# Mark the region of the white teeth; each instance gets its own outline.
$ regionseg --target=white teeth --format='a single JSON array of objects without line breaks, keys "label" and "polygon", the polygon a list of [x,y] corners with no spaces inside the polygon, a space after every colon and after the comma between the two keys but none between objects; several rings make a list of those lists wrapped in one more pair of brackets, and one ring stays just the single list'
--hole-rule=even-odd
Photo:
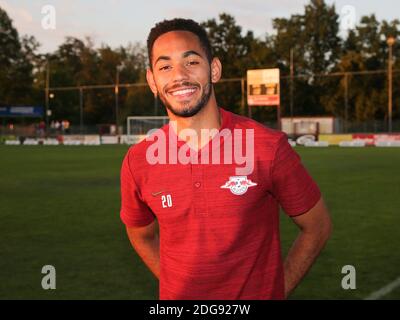
[{"label": "white teeth", "polygon": [[186,89],[175,91],[171,93],[173,96],[182,95],[194,92],[197,89],[192,88],[190,89]]}]

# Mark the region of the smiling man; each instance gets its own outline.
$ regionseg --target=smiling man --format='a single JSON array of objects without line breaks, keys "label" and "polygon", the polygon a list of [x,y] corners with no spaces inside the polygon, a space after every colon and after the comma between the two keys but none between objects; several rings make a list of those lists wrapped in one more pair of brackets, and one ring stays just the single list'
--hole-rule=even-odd
[{"label": "smiling man", "polygon": [[[239,164],[226,161],[218,163],[176,163],[150,164],[146,156],[153,139],[147,139],[130,148],[123,162],[121,172],[121,219],[125,224],[129,238],[136,251],[160,282],[159,299],[286,299],[310,268],[324,246],[331,232],[331,221],[318,187],[301,163],[300,158],[290,146],[284,133],[267,128],[252,120],[227,111],[217,105],[213,84],[220,80],[222,69],[220,60],[212,55],[212,50],[205,30],[192,20],[176,19],[158,23],[151,31],[148,40],[150,67],[147,72],[147,79],[151,90],[162,100],[171,122],[159,130],[169,144],[176,140],[178,153],[182,150],[192,150],[196,159],[204,151],[219,151],[223,160],[227,142],[218,133],[250,130],[254,133],[250,142],[234,138],[235,146],[250,143],[254,150],[252,171],[245,175],[236,175]],[[283,263],[281,255],[279,228],[279,205],[301,230]],[[206,139],[200,133],[205,129],[215,132]],[[195,134],[188,135],[188,129]]]}]

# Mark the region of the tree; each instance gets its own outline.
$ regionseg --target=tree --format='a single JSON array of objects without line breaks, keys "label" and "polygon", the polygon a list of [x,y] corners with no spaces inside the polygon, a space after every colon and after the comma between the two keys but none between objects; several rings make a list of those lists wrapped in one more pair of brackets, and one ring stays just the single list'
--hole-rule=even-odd
[{"label": "tree", "polygon": [[13,105],[24,104],[28,104],[33,102],[33,76],[34,62],[36,55],[36,51],[39,45],[33,37],[24,37],[21,39],[17,31],[14,27],[12,21],[4,10],[0,7],[0,97],[0,104],[9,104]]},{"label": "tree", "polygon": [[[49,62],[51,87],[97,85],[110,85],[115,84],[118,68],[120,83],[133,83],[145,81],[145,70],[147,63],[147,54],[145,48],[139,44],[129,44],[125,47],[113,48],[104,44],[100,48],[95,48],[90,37],[84,40],[68,37],[53,54],[48,55],[42,59],[41,88],[45,87],[45,72],[47,61]],[[85,125],[92,125],[102,123],[115,123],[115,93],[113,88],[84,89],[83,94],[83,118]],[[56,91],[54,99],[50,100],[50,108],[53,112],[52,118],[58,120],[67,119],[76,125],[80,122],[79,90],[71,91]],[[119,88],[120,119],[130,114],[139,112],[148,115],[153,113],[153,101],[151,97],[142,99],[137,96],[145,92],[141,90]],[[144,104],[143,108],[136,103],[139,98]]]},{"label": "tree", "polygon": [[[290,70],[290,53],[293,49],[295,74],[294,87],[295,115],[315,115],[328,114],[344,118],[345,77],[330,77],[320,76],[326,73],[374,70],[386,70],[388,54],[387,36],[394,36],[397,40],[394,47],[395,69],[400,69],[400,20],[380,21],[373,15],[362,17],[359,24],[342,40],[338,34],[339,29],[338,16],[333,5],[329,5],[323,0],[310,0],[302,13],[292,15],[288,18],[277,18],[273,20],[273,32],[257,39],[251,31],[244,31],[232,15],[223,13],[202,23],[208,33],[215,56],[221,59],[223,67],[223,78],[235,78],[240,81],[223,82],[215,85],[219,105],[237,113],[246,114],[246,109],[242,107],[241,85],[240,78],[245,78],[247,69],[268,68],[279,68],[283,77],[281,83],[282,116],[288,115],[290,84],[288,77]],[[67,37],[55,52],[41,55],[37,54],[39,45],[33,36],[19,36],[6,12],[0,8],[0,104],[20,104],[31,103],[43,105],[47,66],[50,66],[50,87],[115,84],[118,67],[120,83],[144,83],[147,64],[147,49],[138,43],[112,48],[104,43],[97,49],[90,38],[82,39]],[[383,73],[378,75],[358,75],[348,77],[348,116],[350,120],[361,121],[387,118],[387,75]],[[84,124],[110,123],[115,122],[115,97],[114,88],[84,90]],[[153,96],[147,87],[136,86],[128,88],[119,88],[120,119],[132,114],[137,115],[163,114],[163,110],[155,109]],[[56,97],[50,100],[50,108],[53,112],[52,119],[68,119],[74,124],[79,123],[79,90],[54,92]],[[254,108],[253,115],[260,122],[273,121],[276,117],[274,108]],[[394,72],[394,116],[400,116],[400,91],[400,75]]]},{"label": "tree", "polygon": [[315,74],[329,72],[333,68],[339,57],[341,46],[341,41],[338,34],[339,30],[338,16],[334,5],[329,6],[322,0],[311,0],[309,4],[305,6],[304,23],[304,29],[303,36],[305,39],[305,56],[308,62],[309,71]]},{"label": "tree", "polygon": [[[276,53],[278,63],[282,73],[288,74],[290,69],[290,51],[293,50],[295,70],[296,75],[298,73],[306,77],[294,80],[295,94],[295,114],[322,114],[326,112],[323,102],[323,97],[332,94],[329,84],[330,80],[313,76],[322,73],[329,73],[335,66],[339,58],[341,49],[341,41],[338,35],[339,28],[338,17],[334,6],[329,6],[322,0],[311,0],[309,4],[305,6],[304,13],[292,15],[288,18],[278,18],[273,20],[273,27],[276,34],[272,36],[273,48]],[[289,103],[289,81],[282,82],[282,104],[286,110]]]},{"label": "tree", "polygon": [[[246,76],[247,69],[255,68],[266,67],[273,61],[271,51],[264,41],[259,40],[255,38],[253,32],[249,31],[243,34],[242,27],[237,24],[233,16],[226,13],[221,13],[218,20],[214,19],[210,19],[202,23],[208,34],[213,51],[214,56],[218,57],[222,63],[222,70],[223,78],[241,78]],[[215,87],[219,104],[224,107],[237,113],[245,113],[241,105],[241,84],[239,80],[235,82],[223,82],[216,85]]]},{"label": "tree", "polygon": [[[376,19],[375,15],[361,17],[360,23],[355,29],[350,31],[344,42],[340,59],[334,71],[344,72],[378,70],[386,70],[387,66],[388,48],[386,41],[388,36],[399,37],[399,21],[395,20],[388,22],[384,20],[380,22]],[[353,76],[349,78],[348,88],[349,100],[349,119],[355,121],[365,121],[377,119],[383,119],[387,117],[387,74],[366,74]],[[338,85],[334,86],[335,91],[333,95],[324,97],[324,102],[328,110],[338,116],[343,116],[344,104],[344,93],[345,83],[343,77]]]}]

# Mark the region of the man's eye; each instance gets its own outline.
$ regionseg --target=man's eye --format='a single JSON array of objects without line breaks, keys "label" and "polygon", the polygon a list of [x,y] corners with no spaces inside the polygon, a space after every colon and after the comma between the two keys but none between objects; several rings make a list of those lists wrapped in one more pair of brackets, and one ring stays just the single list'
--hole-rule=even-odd
[{"label": "man's eye", "polygon": [[168,66],[163,66],[158,69],[161,71],[165,71],[169,69],[171,67],[167,65]]},{"label": "man's eye", "polygon": [[189,60],[188,65],[197,65],[200,63],[197,61],[190,61]]}]

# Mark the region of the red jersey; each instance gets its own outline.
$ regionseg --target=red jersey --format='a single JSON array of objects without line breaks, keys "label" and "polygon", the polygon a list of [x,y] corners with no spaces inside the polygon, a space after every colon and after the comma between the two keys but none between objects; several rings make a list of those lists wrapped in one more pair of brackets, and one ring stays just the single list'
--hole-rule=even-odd
[{"label": "red jersey", "polygon": [[[121,172],[121,190],[122,202],[120,215],[123,222],[129,227],[145,226],[157,218],[160,232],[160,276],[159,299],[228,299],[284,299],[284,279],[279,230],[279,204],[289,216],[301,215],[311,209],[321,197],[319,189],[302,164],[298,155],[289,144],[284,133],[270,129],[248,118],[237,115],[220,108],[222,123],[220,130],[254,129],[254,168],[248,176],[237,176],[235,169],[239,166],[235,163],[187,163],[149,164],[146,155],[147,150],[154,142],[145,140],[130,148],[123,162]],[[173,138],[167,125],[160,129],[166,134],[168,144]],[[182,141],[178,141],[178,151],[186,144]],[[223,158],[224,145],[221,141],[220,150]],[[211,148],[211,143],[205,148]]]}]

